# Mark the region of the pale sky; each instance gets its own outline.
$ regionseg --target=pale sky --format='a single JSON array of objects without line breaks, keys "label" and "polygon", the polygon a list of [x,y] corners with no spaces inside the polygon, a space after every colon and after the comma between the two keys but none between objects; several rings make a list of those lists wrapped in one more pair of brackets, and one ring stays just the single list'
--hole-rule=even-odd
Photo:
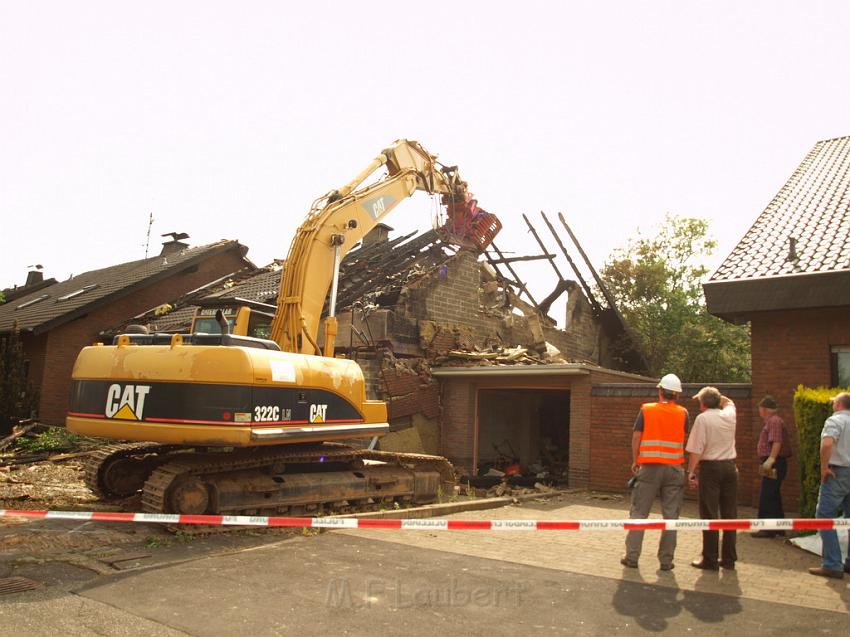
[{"label": "pale sky", "polygon": [[[850,134],[850,2],[836,1],[690,2],[337,2],[12,2],[0,2],[0,209],[2,221],[0,288],[24,282],[28,264],[43,263],[45,276],[64,280],[70,275],[143,257],[149,213],[154,214],[150,253],[159,253],[162,232],[187,231],[192,246],[232,238],[250,247],[248,257],[259,266],[286,255],[293,234],[315,198],[347,182],[383,148],[402,137],[418,140],[446,164],[457,165],[483,207],[499,216],[505,228],[497,243],[504,252],[539,253],[520,215],[527,212],[551,245],[537,211],[563,212],[597,267],[639,227],[648,228],[669,213],[707,218],[720,245],[712,267],[726,256],[816,141]],[[400,231],[430,227],[431,200],[422,194],[384,221]]]}]

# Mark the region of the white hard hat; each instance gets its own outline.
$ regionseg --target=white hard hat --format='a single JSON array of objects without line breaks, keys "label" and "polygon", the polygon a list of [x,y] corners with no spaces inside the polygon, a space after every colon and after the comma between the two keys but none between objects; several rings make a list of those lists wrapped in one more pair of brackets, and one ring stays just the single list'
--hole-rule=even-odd
[{"label": "white hard hat", "polygon": [[667,374],[661,378],[657,386],[658,387],[673,392],[678,393],[682,393],[682,385],[680,379],[676,375],[671,373],[672,374]]}]

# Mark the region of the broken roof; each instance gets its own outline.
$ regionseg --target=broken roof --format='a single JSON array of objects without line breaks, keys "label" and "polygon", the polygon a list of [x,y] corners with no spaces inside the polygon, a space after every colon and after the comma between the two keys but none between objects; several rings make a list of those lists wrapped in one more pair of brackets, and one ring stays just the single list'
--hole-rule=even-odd
[{"label": "broken roof", "polygon": [[[454,253],[449,245],[442,242],[433,230],[416,237],[416,232],[388,241],[384,240],[350,251],[341,262],[337,305],[340,310],[349,307],[356,301],[368,301],[380,306],[393,306],[405,285],[451,258]],[[185,331],[189,329],[196,307],[220,300],[227,305],[238,299],[274,304],[278,293],[282,268],[276,263],[257,272],[244,272],[212,283],[187,294],[173,302],[173,311],[159,315],[155,309],[124,323],[109,332],[118,332],[130,323],[144,323],[154,331],[171,332]]]},{"label": "broken roof", "polygon": [[846,248],[850,237],[850,137],[841,137],[817,143],[730,254],[704,286],[709,311],[724,318],[739,319],[754,311],[844,305],[850,304],[850,288],[841,282],[850,282],[850,251]]},{"label": "broken roof", "polygon": [[0,306],[0,332],[10,331],[16,322],[20,330],[42,333],[157,282],[174,274],[192,267],[216,254],[237,249],[244,259],[247,249],[236,241],[223,240],[212,244],[185,249],[180,251],[91,271],[35,291]]}]

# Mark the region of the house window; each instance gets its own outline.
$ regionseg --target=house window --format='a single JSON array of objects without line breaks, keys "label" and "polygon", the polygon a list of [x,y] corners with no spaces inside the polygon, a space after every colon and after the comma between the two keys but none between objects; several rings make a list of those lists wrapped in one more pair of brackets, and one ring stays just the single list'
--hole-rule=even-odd
[{"label": "house window", "polygon": [[88,285],[64,295],[57,298],[57,301],[63,301],[71,299],[84,293],[95,288],[99,287],[98,284],[91,284],[93,285]]},{"label": "house window", "polygon": [[25,302],[17,306],[15,309],[18,310],[31,306],[44,300],[49,298],[49,294],[44,294],[31,300]]},{"label": "house window", "polygon": [[850,387],[850,346],[833,346],[831,349],[831,382],[833,387]]}]

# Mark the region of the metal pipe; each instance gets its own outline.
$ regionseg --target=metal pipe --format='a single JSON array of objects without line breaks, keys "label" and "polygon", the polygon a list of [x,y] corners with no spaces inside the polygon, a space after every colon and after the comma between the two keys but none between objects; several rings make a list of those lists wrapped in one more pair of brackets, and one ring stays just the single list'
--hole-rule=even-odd
[{"label": "metal pipe", "polygon": [[340,263],[340,243],[334,242],[334,270],[330,294],[329,311],[328,316],[333,317],[336,315],[336,300],[338,290]]}]

